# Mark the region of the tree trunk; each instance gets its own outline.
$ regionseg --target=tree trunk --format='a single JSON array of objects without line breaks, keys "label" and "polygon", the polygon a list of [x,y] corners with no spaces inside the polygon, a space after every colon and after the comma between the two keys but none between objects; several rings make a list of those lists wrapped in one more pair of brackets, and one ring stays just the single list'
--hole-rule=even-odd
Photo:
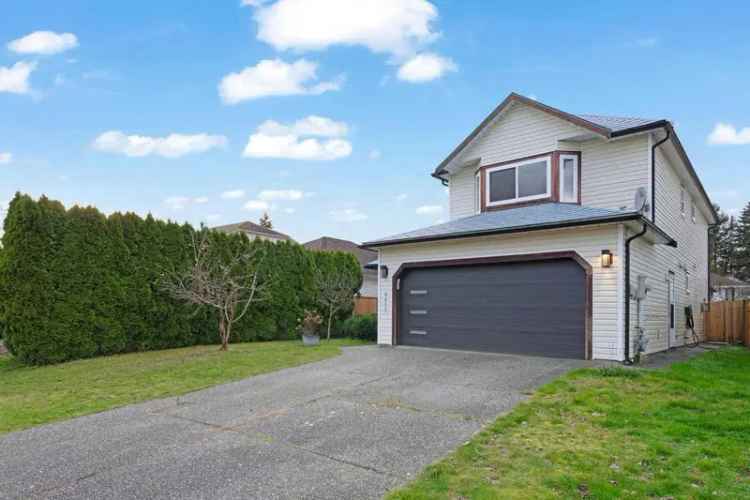
[{"label": "tree trunk", "polygon": [[332,307],[329,312],[328,322],[327,333],[327,341],[330,341],[331,335],[332,318],[334,313],[334,311]]},{"label": "tree trunk", "polygon": [[228,351],[228,342],[227,327],[225,318],[223,312],[221,312],[219,320],[219,332],[221,341],[221,345],[220,350],[223,351]]}]

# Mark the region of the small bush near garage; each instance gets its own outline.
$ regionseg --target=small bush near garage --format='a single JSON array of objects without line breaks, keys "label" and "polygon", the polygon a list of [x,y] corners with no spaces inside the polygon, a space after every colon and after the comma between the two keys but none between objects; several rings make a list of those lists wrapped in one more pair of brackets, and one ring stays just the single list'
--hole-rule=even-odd
[{"label": "small bush near garage", "polygon": [[[66,209],[61,203],[43,197],[37,200],[18,193],[10,204],[5,223],[0,258],[0,318],[5,344],[12,354],[26,364],[47,364],[111,354],[218,343],[216,316],[212,311],[192,308],[173,299],[159,285],[160,276],[167,270],[190,266],[193,227],[128,213],[106,216],[91,206]],[[267,282],[266,298],[254,307],[233,329],[233,342],[295,338],[295,327],[304,310],[315,306],[314,272],[316,266],[349,267],[353,273],[362,273],[354,256],[339,252],[315,253],[293,242],[249,241],[244,235],[213,232],[212,237],[218,246],[245,245],[255,247],[263,253]]]},{"label": "small bush near garage", "polygon": [[341,330],[342,336],[369,341],[375,341],[377,338],[377,319],[375,314],[363,315],[353,316],[343,322],[341,326]]}]

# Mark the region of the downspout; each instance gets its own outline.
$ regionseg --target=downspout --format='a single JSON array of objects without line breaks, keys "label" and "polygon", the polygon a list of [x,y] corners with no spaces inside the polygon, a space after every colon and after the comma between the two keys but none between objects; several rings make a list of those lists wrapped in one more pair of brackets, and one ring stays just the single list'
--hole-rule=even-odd
[{"label": "downspout", "polygon": [[663,139],[652,145],[651,152],[651,200],[652,222],[656,223],[656,176],[655,172],[656,166],[656,148],[658,147],[669,139],[671,135],[671,131],[669,127],[664,127],[666,135]]},{"label": "downspout", "polygon": [[628,238],[625,243],[625,267],[624,271],[625,277],[625,302],[624,335],[625,339],[624,352],[624,364],[632,366],[633,362],[630,356],[630,290],[631,286],[630,273],[630,246],[631,242],[643,236],[648,231],[648,225],[644,221],[642,230],[636,234]]}]

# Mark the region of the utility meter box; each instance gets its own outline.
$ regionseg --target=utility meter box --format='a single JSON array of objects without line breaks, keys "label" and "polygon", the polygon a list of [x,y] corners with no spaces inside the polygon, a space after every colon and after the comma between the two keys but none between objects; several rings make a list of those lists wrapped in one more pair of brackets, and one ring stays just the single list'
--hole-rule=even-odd
[{"label": "utility meter box", "polygon": [[645,299],[649,290],[647,283],[647,275],[637,275],[637,285],[634,296],[636,300],[641,300]]}]

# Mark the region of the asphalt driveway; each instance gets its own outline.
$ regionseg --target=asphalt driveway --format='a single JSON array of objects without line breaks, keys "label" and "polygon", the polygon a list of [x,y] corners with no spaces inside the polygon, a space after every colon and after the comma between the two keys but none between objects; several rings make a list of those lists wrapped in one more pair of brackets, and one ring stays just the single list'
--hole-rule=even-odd
[{"label": "asphalt driveway", "polygon": [[570,369],[587,365],[583,361],[407,348],[368,347],[347,348],[341,357],[263,375],[178,397],[154,401],[10,434],[0,438],[0,498],[353,498],[378,498],[390,489],[409,480],[425,466],[453,450],[494,417],[510,409],[532,389]]}]

